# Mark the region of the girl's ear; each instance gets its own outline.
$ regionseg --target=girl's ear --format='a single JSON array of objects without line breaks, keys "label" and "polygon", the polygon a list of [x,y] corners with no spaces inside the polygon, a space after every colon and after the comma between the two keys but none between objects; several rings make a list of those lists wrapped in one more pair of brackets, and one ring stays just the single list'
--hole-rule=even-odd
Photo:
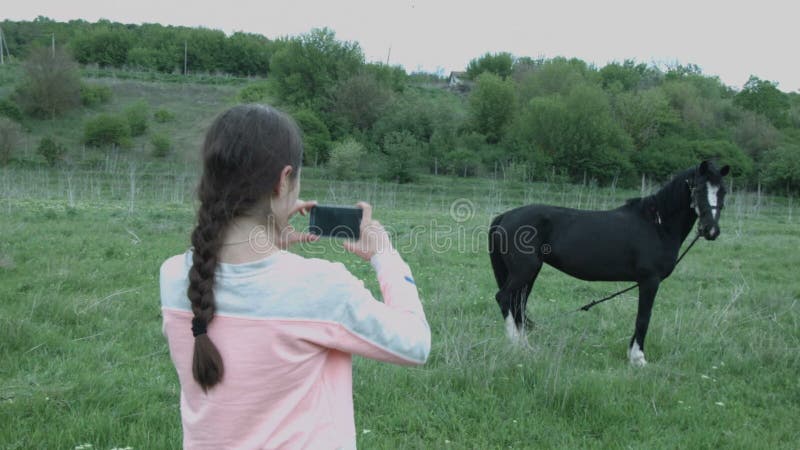
[{"label": "girl's ear", "polygon": [[291,190],[291,175],[293,174],[293,170],[292,166],[288,165],[282,169],[279,180],[274,189],[274,194],[280,197]]}]

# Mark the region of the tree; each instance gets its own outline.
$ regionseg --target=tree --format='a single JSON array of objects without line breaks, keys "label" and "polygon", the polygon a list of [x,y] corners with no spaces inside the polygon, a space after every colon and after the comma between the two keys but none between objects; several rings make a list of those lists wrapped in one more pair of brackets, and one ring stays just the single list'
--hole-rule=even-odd
[{"label": "tree", "polygon": [[131,137],[141,136],[148,130],[149,106],[145,101],[141,100],[126,107],[124,113],[129,125]]},{"label": "tree", "polygon": [[764,179],[767,185],[777,190],[783,190],[795,192],[800,191],[800,145],[787,144],[789,145],[783,145],[771,151],[765,156]]},{"label": "tree", "polygon": [[102,28],[96,31],[83,35],[76,39],[70,44],[77,61],[83,64],[95,63],[102,67],[121,67],[125,65],[128,58],[128,51],[133,47],[133,38],[130,32],[126,28],[119,26],[111,28]]},{"label": "tree", "polygon": [[599,71],[600,77],[602,81],[603,88],[610,90],[630,91],[636,89],[648,70],[647,66],[641,63],[637,64],[632,60],[625,60],[622,64],[615,62],[608,64]]},{"label": "tree", "polygon": [[224,45],[225,49],[223,56],[223,63],[225,71],[240,76],[266,76],[269,71],[269,62],[275,49],[273,43],[263,36],[254,34],[240,32],[236,32],[228,38]]},{"label": "tree", "polygon": [[469,105],[472,128],[478,132],[485,135],[488,143],[497,143],[502,136],[506,127],[511,120],[515,110],[515,102],[516,98],[513,84],[509,80],[504,81],[498,76],[492,73],[482,73],[477,79],[475,87],[470,94]]},{"label": "tree", "polygon": [[400,183],[408,183],[416,180],[421,164],[421,155],[424,154],[424,144],[418,141],[410,132],[404,130],[389,133],[385,138],[383,144],[383,151],[386,156],[386,165],[385,178]]},{"label": "tree", "polygon": [[607,97],[599,87],[583,85],[577,87],[566,97],[546,97],[533,99],[525,112],[524,124],[528,132],[529,139],[575,180],[582,180],[584,176],[592,177],[604,182],[610,181],[615,177],[625,177],[632,174],[628,151],[633,147],[630,138],[613,118]]},{"label": "tree", "polygon": [[45,159],[49,166],[54,166],[57,162],[61,161],[66,153],[65,147],[55,141],[50,137],[46,137],[41,139],[37,149],[37,152]]},{"label": "tree", "polygon": [[331,138],[329,130],[325,123],[312,111],[308,109],[304,109],[293,113],[293,116],[301,130],[303,136],[304,148],[304,160],[306,164],[315,166],[328,160],[328,150]]},{"label": "tree", "polygon": [[467,67],[467,77],[473,80],[477,79],[482,73],[487,72],[492,73],[505,80],[511,74],[514,63],[514,57],[509,53],[506,52],[496,53],[497,54],[488,53],[478,58],[472,59]]},{"label": "tree", "polygon": [[48,116],[52,118],[80,104],[80,76],[77,65],[67,53],[60,48],[56,48],[54,54],[51,49],[39,48],[31,52],[30,56],[23,65],[25,74],[21,83],[17,88],[15,93],[16,101],[27,114],[41,117]]},{"label": "tree", "polygon": [[20,137],[22,134],[22,129],[19,124],[5,117],[0,117],[0,165],[6,165],[9,161],[13,152],[18,145]]},{"label": "tree", "polygon": [[670,105],[681,117],[681,122],[675,124],[675,131],[691,137],[707,136],[725,125],[726,114],[730,101],[722,98],[723,92],[714,80],[710,83],[699,81],[710,79],[698,76],[688,76],[681,79],[673,79],[665,82],[660,88],[664,93]]},{"label": "tree", "polygon": [[752,162],[742,150],[730,141],[717,139],[707,139],[691,140],[682,135],[673,134],[653,140],[649,145],[636,154],[633,158],[637,171],[660,180],[664,180],[679,171],[697,164],[700,160],[709,159],[715,159],[730,165],[734,176],[747,178],[752,172]]},{"label": "tree", "polygon": [[524,71],[519,78],[519,99],[524,106],[531,98],[555,94],[568,95],[574,87],[593,80],[596,75],[585,62],[578,59],[569,59],[558,57],[535,64],[535,70]]},{"label": "tree", "polygon": [[372,75],[379,84],[390,89],[395,92],[403,92],[408,83],[409,77],[402,66],[391,66],[380,63],[368,63],[364,65],[363,71],[368,74]]},{"label": "tree", "polygon": [[790,104],[788,95],[778,90],[777,83],[770,82],[751,75],[741,92],[737,93],[734,99],[734,103],[742,108],[762,114],[769,119],[774,126],[779,128],[788,125]]},{"label": "tree", "polygon": [[402,95],[397,95],[385,112],[376,122],[369,133],[371,146],[380,147],[388,134],[398,131],[408,131],[417,140],[425,146],[426,152],[420,157],[433,173],[438,173],[442,157],[455,146],[457,136],[466,121],[466,116],[462,98],[444,90],[427,91],[423,92],[408,88]]},{"label": "tree", "polygon": [[330,158],[328,165],[335,178],[343,180],[353,180],[362,176],[361,168],[367,156],[366,150],[362,144],[352,139],[347,139],[345,141],[335,144],[331,150]]},{"label": "tree", "polygon": [[404,130],[410,132],[417,140],[429,144],[438,130],[443,136],[451,136],[456,133],[465,120],[464,110],[461,99],[456,95],[442,91],[434,91],[422,93],[414,90],[408,90],[401,95],[398,95],[374,125],[371,133],[373,142],[381,145],[386,135],[394,131]]},{"label": "tree", "polygon": [[755,160],[760,160],[761,156],[766,152],[777,147],[782,139],[781,133],[775,128],[765,116],[748,110],[740,110],[740,115],[734,123],[733,132],[733,136],[734,142],[743,149]]},{"label": "tree", "polygon": [[346,79],[355,74],[364,64],[364,57],[359,44],[352,42],[343,42],[336,40],[335,33],[327,28],[314,29],[309,33],[287,40],[270,60],[271,74],[279,98],[284,101],[296,105],[308,104],[317,109],[321,108],[331,89],[338,81]]},{"label": "tree", "polygon": [[17,122],[21,123],[23,119],[23,115],[21,110],[15,102],[8,98],[0,99],[0,117],[7,117]]},{"label": "tree", "polygon": [[475,176],[481,167],[481,162],[479,156],[469,149],[462,147],[458,147],[444,154],[443,163],[444,169],[448,172],[460,177]]},{"label": "tree", "polygon": [[668,100],[661,89],[650,89],[642,92],[623,92],[614,97],[614,113],[623,128],[633,140],[634,149],[638,151],[647,146],[652,140],[664,135],[670,130],[675,128],[681,119],[670,106]]},{"label": "tree", "polygon": [[187,71],[192,72],[214,72],[222,69],[223,61],[223,57],[226,47],[226,37],[224,32],[220,30],[214,30],[203,28],[194,28],[187,30],[184,34],[184,42],[186,46]]},{"label": "tree", "polygon": [[337,84],[334,90],[332,109],[335,117],[339,118],[345,122],[349,128],[354,128],[364,132],[372,127],[388,106],[392,98],[392,93],[390,89],[384,86],[370,73],[362,72]]}]

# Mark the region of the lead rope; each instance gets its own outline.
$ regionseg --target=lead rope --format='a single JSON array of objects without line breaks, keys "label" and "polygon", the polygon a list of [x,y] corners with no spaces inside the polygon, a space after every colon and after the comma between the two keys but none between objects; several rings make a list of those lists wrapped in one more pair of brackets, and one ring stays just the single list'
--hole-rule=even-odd
[{"label": "lead rope", "polygon": [[[587,311],[594,306],[618,296],[631,290],[638,287],[639,285],[638,283],[625,289],[617,292],[600,300],[597,300],[587,304],[574,311]],[[699,232],[698,232],[693,240],[676,261],[675,266],[679,263],[701,236]]]}]

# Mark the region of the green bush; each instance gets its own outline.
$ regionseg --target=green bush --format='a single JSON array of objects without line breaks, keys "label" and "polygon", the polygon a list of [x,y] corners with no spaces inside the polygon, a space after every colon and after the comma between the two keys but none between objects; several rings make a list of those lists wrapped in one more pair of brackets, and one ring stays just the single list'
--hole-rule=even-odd
[{"label": "green bush", "polygon": [[102,114],[90,119],[86,122],[84,130],[84,141],[88,146],[99,147],[109,145],[117,145],[123,147],[129,147],[131,144],[131,129],[128,121],[125,117],[118,115]]},{"label": "green bush", "polygon": [[22,112],[18,106],[11,99],[5,98],[0,101],[0,117],[7,117],[17,122],[21,122],[23,117]]},{"label": "green bush", "polygon": [[154,120],[158,123],[166,123],[175,120],[175,115],[171,111],[164,109],[160,109],[154,112]]},{"label": "green bush", "polygon": [[64,146],[58,143],[49,137],[41,138],[37,151],[46,161],[50,166],[54,166],[58,161],[62,160],[67,151]]},{"label": "green bush", "polygon": [[172,148],[172,143],[168,135],[161,133],[157,133],[159,134],[154,134],[151,138],[151,144],[153,148],[153,156],[160,157],[165,157],[169,152]]},{"label": "green bush", "polygon": [[130,128],[130,134],[134,137],[143,135],[147,131],[149,114],[147,102],[139,101],[127,107],[124,112]]},{"label": "green bush", "polygon": [[241,89],[237,96],[239,101],[243,103],[257,103],[265,99],[269,90],[268,84],[264,82],[257,82],[249,85]]},{"label": "green bush", "polygon": [[112,91],[108,86],[84,83],[81,83],[80,90],[80,98],[83,106],[90,107],[109,102],[112,96]]},{"label": "green bush", "polygon": [[337,143],[332,147],[328,166],[333,176],[338,179],[345,180],[350,180],[358,178],[362,176],[361,166],[366,158],[367,154],[365,147],[360,143],[352,139],[348,139],[342,142]]}]

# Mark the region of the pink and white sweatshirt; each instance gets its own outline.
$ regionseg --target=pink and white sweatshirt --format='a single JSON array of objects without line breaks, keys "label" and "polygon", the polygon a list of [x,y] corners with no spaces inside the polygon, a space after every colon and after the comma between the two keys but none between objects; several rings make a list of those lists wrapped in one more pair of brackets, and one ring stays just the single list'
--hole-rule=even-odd
[{"label": "pink and white sweatshirt", "polygon": [[159,271],[164,331],[181,386],[181,409],[184,449],[355,449],[351,354],[403,365],[417,365],[425,363],[430,350],[430,330],[409,268],[396,251],[377,254],[371,261],[379,280],[383,303],[375,300],[369,290],[341,264],[319,259],[309,259],[287,252],[280,252],[260,260],[243,264],[218,264],[215,281],[216,312],[207,333],[221,353],[225,369],[222,381],[205,394],[192,376],[193,338],[191,327],[192,312],[187,295],[188,273],[192,263],[191,250],[166,260]]}]

